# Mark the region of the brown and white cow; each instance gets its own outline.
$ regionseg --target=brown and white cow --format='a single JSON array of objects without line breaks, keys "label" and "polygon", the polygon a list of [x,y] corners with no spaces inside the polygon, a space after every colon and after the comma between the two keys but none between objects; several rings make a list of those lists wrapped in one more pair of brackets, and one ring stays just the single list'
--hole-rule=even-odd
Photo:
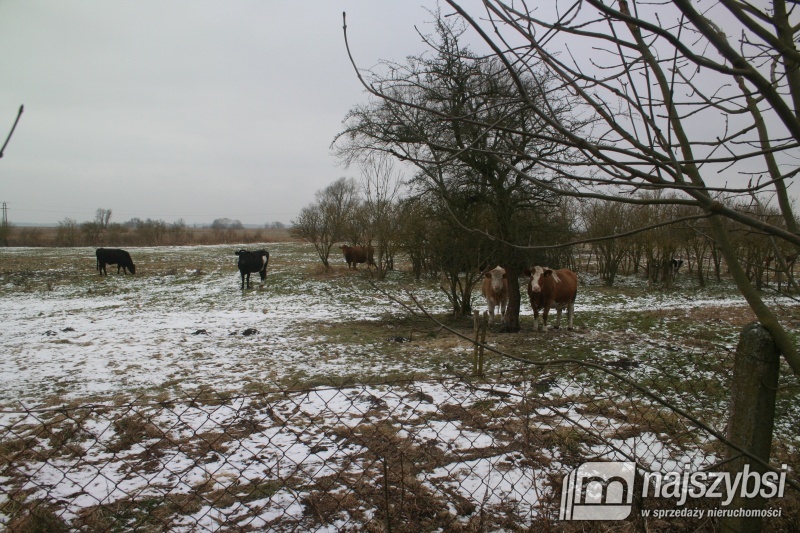
[{"label": "brown and white cow", "polygon": [[482,284],[482,292],[487,301],[490,316],[489,320],[491,324],[494,319],[494,315],[495,307],[500,306],[501,319],[504,323],[509,290],[508,287],[507,273],[502,267],[498,266],[493,269],[483,272],[484,278]]},{"label": "brown and white cow", "polygon": [[342,245],[341,248],[343,252],[345,260],[348,264],[348,268],[357,269],[357,263],[366,263],[370,266],[376,266],[373,259],[374,249],[371,245],[366,247],[360,246],[354,246]]},{"label": "brown and white cow", "polygon": [[[576,298],[578,281],[577,274],[567,269],[554,270],[547,267],[535,266],[524,270],[524,275],[531,277],[528,286],[528,293],[534,315],[534,324],[535,330],[545,330],[549,311],[553,306],[557,311],[557,320],[554,328],[559,329],[562,310],[566,307],[568,314],[568,328],[573,329],[574,303]],[[543,310],[541,323],[539,319],[539,310]]]}]

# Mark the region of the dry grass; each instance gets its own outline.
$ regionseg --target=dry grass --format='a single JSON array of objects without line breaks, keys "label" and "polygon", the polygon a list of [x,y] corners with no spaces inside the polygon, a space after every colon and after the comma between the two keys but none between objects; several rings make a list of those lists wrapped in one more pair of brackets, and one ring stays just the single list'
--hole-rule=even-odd
[{"label": "dry grass", "polygon": [[[215,464],[235,452],[239,442],[254,441],[274,425],[308,437],[310,457],[341,448],[328,465],[333,472],[308,479],[300,469],[277,481],[271,471],[258,480],[231,480],[229,471],[193,482],[191,494],[138,495],[83,509],[69,526],[88,531],[123,530],[167,530],[174,522],[206,505],[219,509],[263,499],[287,490],[297,495],[304,514],[273,525],[304,530],[342,520],[352,530],[385,531],[390,524],[394,529],[458,531],[521,530],[516,513],[505,501],[490,505],[453,488],[461,481],[454,465],[500,457],[496,473],[505,475],[506,464],[558,473],[541,490],[540,517],[525,516],[531,530],[634,530],[643,524],[632,522],[611,526],[552,524],[549,517],[558,506],[561,479],[568,466],[579,464],[601,439],[632,440],[646,432],[655,433],[663,444],[694,449],[711,445],[688,434],[685,421],[626,390],[603,374],[581,371],[577,365],[514,373],[516,364],[487,353],[487,380],[465,378],[452,397],[434,397],[404,385],[423,376],[430,384],[445,375],[469,374],[473,347],[426,320],[388,315],[365,319],[304,325],[302,335],[313,339],[306,345],[321,361],[354,351],[360,357],[344,375],[297,374],[282,381],[243,382],[233,393],[201,385],[188,397],[176,398],[162,386],[142,397],[129,391],[93,409],[96,422],[115,420],[96,445],[125,457],[131,474],[160,472],[162,458],[176,452],[197,465]],[[675,401],[686,401],[714,422],[719,420],[730,364],[720,343],[753,317],[745,306],[693,308],[689,299],[686,308],[637,312],[623,311],[578,314],[576,331],[532,332],[530,313],[523,317],[523,332],[509,336],[492,327],[487,342],[508,352],[536,358],[605,359],[609,364],[624,359],[636,365],[615,368],[618,372],[648,383]],[[0,468],[52,459],[79,460],[92,424],[80,404],[53,396],[50,405],[70,409],[67,417],[60,408],[32,424],[14,427],[14,433],[0,443]],[[276,257],[278,266],[266,291],[290,291],[289,276],[346,285],[339,297],[357,306],[362,298],[369,298],[366,269],[349,271],[339,262],[326,271],[308,251]],[[357,426],[326,411],[303,416],[298,391],[318,382],[328,385],[374,383]],[[69,262],[57,273],[38,274],[28,259],[10,255],[3,267],[6,284],[35,285],[44,274],[60,283],[70,283],[71,270],[83,272],[87,292],[111,290],[93,271],[92,249],[69,251]],[[215,275],[200,254],[191,261],[142,249],[142,276],[176,276],[189,287],[198,277]],[[59,516],[20,493],[18,507],[1,510],[21,530],[60,530]],[[183,406],[212,415],[234,405],[231,394],[248,395],[253,403],[230,419],[189,433],[181,424],[169,426]],[[245,508],[231,527],[233,531],[261,513],[264,501]],[[381,384],[394,381],[402,406],[393,410]],[[438,317],[467,336],[472,336],[471,320]],[[397,363],[387,374],[373,371],[383,359]],[[797,464],[797,450],[785,448],[787,464]],[[596,298],[600,291],[587,286],[581,297]],[[13,477],[14,486],[23,486],[23,468]],[[438,406],[435,412],[412,407],[419,403]],[[670,524],[650,523],[649,530],[667,530]],[[294,401],[294,409],[279,410],[274,405]],[[149,405],[139,410],[129,405],[142,399]],[[64,250],[36,250],[42,254],[68,253]],[[399,293],[404,279],[392,286]],[[430,436],[445,425],[447,432]]]},{"label": "dry grass", "polygon": [[[222,231],[209,228],[197,228],[187,227],[184,233],[176,238],[168,234],[157,242],[143,241],[141,236],[133,229],[122,234],[116,242],[107,242],[101,237],[98,242],[88,242],[79,237],[74,246],[143,246],[166,245],[205,245],[251,243],[296,242],[287,229],[261,228],[248,228]],[[60,246],[57,239],[58,227],[12,227],[8,240],[9,246],[22,247],[51,247]]]}]

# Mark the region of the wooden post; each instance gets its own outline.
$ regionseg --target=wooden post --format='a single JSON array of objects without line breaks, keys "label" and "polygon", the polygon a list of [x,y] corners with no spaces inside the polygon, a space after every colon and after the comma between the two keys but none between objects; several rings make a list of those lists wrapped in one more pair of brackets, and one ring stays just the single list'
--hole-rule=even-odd
[{"label": "wooden post", "polygon": [[[780,362],[778,349],[767,330],[757,323],[752,323],[743,328],[736,351],[727,431],[726,435],[729,440],[765,462],[769,461],[773,431],[775,408]],[[720,530],[726,532],[754,532],[761,531],[762,522],[760,517],[742,518],[725,518],[720,520]],[[729,462],[727,467],[733,476],[735,472],[742,472],[746,464],[750,472],[761,474],[766,470],[760,465],[755,463],[732,448],[728,453]],[[738,490],[727,509],[764,509],[765,501],[760,496],[742,497],[742,491]]]},{"label": "wooden post", "polygon": [[473,376],[483,377],[484,351],[483,347],[478,344],[485,344],[488,326],[489,314],[485,310],[482,316],[476,309],[473,313],[475,341],[473,356]]}]

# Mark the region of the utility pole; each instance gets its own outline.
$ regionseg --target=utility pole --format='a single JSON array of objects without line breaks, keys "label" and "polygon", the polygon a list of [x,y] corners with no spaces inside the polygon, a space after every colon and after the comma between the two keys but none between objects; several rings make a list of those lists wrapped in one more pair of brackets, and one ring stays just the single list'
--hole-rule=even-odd
[{"label": "utility pole", "polygon": [[2,219],[0,222],[0,246],[8,246],[9,227],[8,220],[7,207],[7,203],[3,201],[2,206]]}]

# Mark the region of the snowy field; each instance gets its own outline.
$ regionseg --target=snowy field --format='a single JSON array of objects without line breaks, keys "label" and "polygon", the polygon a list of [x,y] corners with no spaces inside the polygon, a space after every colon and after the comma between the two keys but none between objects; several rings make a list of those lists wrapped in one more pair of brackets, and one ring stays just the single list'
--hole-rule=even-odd
[{"label": "snowy field", "polygon": [[[366,292],[367,282],[360,276],[337,283],[305,276],[306,266],[316,263],[312,249],[297,252],[295,244],[273,244],[267,285],[242,293],[233,246],[131,250],[138,269],[137,277],[112,274],[102,278],[95,273],[93,249],[44,250],[18,249],[0,251],[0,261],[42,254],[46,271],[3,276],[0,345],[6,355],[0,375],[0,400],[38,402],[55,395],[72,398],[155,390],[161,388],[181,390],[203,386],[239,390],[246,384],[269,382],[289,374],[327,375],[363,365],[359,354],[347,353],[309,331],[322,325],[361,320],[374,320],[401,311],[383,297]],[[321,342],[325,351],[339,353],[335,359],[320,353]],[[241,335],[249,327],[257,330],[257,335]]]},{"label": "snowy field", "polygon": [[[267,244],[271,257],[266,284],[242,292],[233,246],[131,248],[138,275],[96,275],[93,249],[0,249],[0,351],[0,417],[4,463],[0,476],[0,524],[14,527],[37,509],[67,528],[90,530],[114,529],[332,531],[386,528],[387,523],[412,524],[420,530],[507,529],[509,525],[543,523],[557,514],[561,480],[570,468],[589,458],[635,460],[643,467],[659,471],[710,466],[720,455],[710,437],[622,383],[575,366],[532,367],[489,354],[486,380],[471,380],[472,346],[425,320],[412,317],[372,286],[365,272],[350,272],[336,261],[333,273],[322,273],[313,249],[297,243]],[[721,287],[701,291],[687,281],[670,291],[645,291],[634,278],[618,289],[602,288],[586,275],[576,306],[576,330],[533,334],[531,312],[524,305],[523,332],[517,335],[489,334],[489,344],[524,358],[604,361],[718,428],[723,427],[731,357],[738,331],[750,318],[742,300]],[[470,322],[448,320],[448,303],[432,279],[417,282],[406,272],[395,272],[377,286],[404,300],[409,290],[436,316],[469,335]],[[782,406],[778,437],[790,441],[797,426],[796,408]],[[780,301],[782,313],[795,323],[796,307],[789,301]]]},{"label": "snowy field", "polygon": [[[0,347],[5,355],[0,370],[0,402],[22,401],[33,405],[56,398],[73,399],[164,390],[185,391],[207,386],[222,390],[241,390],[248,384],[285,383],[285,379],[357,375],[383,376],[401,373],[430,375],[429,359],[385,357],[386,348],[369,345],[386,341],[381,336],[341,343],[327,332],[351,323],[376,320],[386,325],[386,337],[392,336],[391,317],[402,317],[406,312],[371,287],[364,273],[346,272],[340,264],[336,277],[314,275],[319,262],[311,248],[287,242],[269,245],[272,254],[267,282],[263,287],[241,292],[233,246],[183,247],[131,250],[139,272],[136,277],[112,274],[107,277],[96,276],[93,249],[0,249],[0,294],[4,300],[0,310]],[[582,287],[576,308],[576,322],[583,338],[615,328],[607,323],[627,314],[654,311],[664,314],[659,324],[683,321],[693,309],[743,307],[743,299],[716,293],[690,295],[684,292],[602,291]],[[444,314],[450,307],[431,279],[418,282],[400,273],[381,286],[402,297],[405,290],[412,291],[433,313]],[[735,329],[715,332],[721,342],[726,334],[735,345]],[[523,326],[531,327],[530,309],[523,305]],[[689,322],[675,336],[691,334]],[[7,265],[26,264],[25,270],[11,270]],[[241,335],[249,327],[258,331],[252,336]],[[476,306],[483,303],[476,292]]]}]

